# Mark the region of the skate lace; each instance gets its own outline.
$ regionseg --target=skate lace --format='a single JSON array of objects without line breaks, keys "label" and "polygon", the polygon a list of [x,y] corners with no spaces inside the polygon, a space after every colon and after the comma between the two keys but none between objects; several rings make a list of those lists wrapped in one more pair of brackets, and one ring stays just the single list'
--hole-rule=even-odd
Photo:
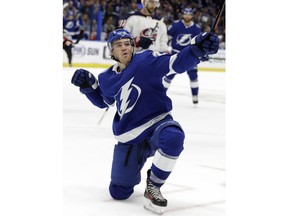
[{"label": "skate lace", "polygon": [[150,182],[149,181],[147,189],[148,191],[155,199],[164,200],[164,198],[161,193],[160,190],[161,189],[155,186]]}]

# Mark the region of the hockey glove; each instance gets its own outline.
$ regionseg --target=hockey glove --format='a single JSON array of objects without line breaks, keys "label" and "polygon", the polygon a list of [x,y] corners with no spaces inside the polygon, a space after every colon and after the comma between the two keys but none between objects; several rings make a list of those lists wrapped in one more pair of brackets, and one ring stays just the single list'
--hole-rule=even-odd
[{"label": "hockey glove", "polygon": [[84,94],[92,93],[97,87],[98,85],[98,81],[92,73],[83,69],[77,69],[74,74],[70,82],[76,86],[80,87],[80,92]]},{"label": "hockey glove", "polygon": [[213,54],[217,53],[219,46],[219,39],[217,35],[213,33],[209,33],[205,32],[194,37],[191,41],[191,45],[190,47],[194,54],[201,60],[205,55],[209,54]]},{"label": "hockey glove", "polygon": [[144,49],[148,49],[151,44],[153,43],[152,40],[146,37],[140,37],[139,41],[136,41],[136,47],[142,47]]}]

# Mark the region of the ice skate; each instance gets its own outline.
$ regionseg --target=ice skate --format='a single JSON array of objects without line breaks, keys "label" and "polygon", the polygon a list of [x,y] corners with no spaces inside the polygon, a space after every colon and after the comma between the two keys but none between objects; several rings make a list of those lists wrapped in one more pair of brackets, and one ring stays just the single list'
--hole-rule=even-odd
[{"label": "ice skate", "polygon": [[165,209],[167,206],[167,201],[162,195],[159,188],[153,185],[149,178],[151,170],[148,170],[147,175],[148,173],[148,176],[146,182],[147,183],[144,195],[146,203],[144,204],[144,208],[153,212],[161,215],[163,214]]},{"label": "ice skate", "polygon": [[192,96],[193,104],[198,104],[198,97],[199,96],[196,95]]}]

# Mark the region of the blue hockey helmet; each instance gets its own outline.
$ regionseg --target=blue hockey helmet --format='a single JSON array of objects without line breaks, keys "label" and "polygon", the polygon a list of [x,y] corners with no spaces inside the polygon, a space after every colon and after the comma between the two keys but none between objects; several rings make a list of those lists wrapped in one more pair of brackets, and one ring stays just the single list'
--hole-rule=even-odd
[{"label": "blue hockey helmet", "polygon": [[192,8],[184,8],[182,12],[182,14],[188,14],[193,15],[193,11]]},{"label": "blue hockey helmet", "polygon": [[135,46],[135,42],[133,37],[127,30],[123,29],[118,29],[116,30],[115,30],[109,34],[107,43],[109,51],[110,51],[111,54],[112,50],[112,45],[115,40],[123,39],[127,38],[130,39],[131,45],[132,46],[134,47]]}]

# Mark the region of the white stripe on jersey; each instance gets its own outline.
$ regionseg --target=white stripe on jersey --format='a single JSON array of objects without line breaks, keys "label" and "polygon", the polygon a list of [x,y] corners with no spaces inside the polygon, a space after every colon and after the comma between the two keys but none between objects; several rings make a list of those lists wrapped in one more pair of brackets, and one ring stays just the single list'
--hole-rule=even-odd
[{"label": "white stripe on jersey", "polygon": [[124,133],[120,135],[115,135],[116,140],[118,140],[120,142],[125,143],[136,138],[138,136],[148,128],[165,118],[168,115],[172,113],[168,112],[163,114],[162,114],[152,119],[146,123],[138,127]]}]

